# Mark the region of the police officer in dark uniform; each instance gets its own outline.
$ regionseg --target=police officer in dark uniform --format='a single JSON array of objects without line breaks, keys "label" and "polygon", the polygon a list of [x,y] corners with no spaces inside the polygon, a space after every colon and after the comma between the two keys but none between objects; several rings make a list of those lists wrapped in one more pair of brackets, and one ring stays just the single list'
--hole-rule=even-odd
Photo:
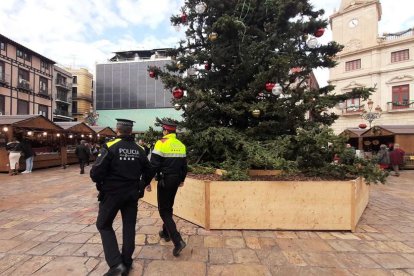
[{"label": "police officer in dark uniform", "polygon": [[[183,186],[187,171],[186,147],[181,141],[176,138],[176,124],[169,121],[158,121],[162,124],[163,132],[163,138],[157,141],[151,156],[151,164],[157,175],[158,183],[157,187],[158,195],[158,207],[160,216],[163,221],[163,225],[162,229],[159,233],[160,237],[168,241],[172,240],[174,244],[173,255],[177,257],[186,245],[176,227],[176,225],[173,219],[173,206],[178,187]],[[150,191],[150,186],[147,186],[147,190]]]},{"label": "police officer in dark uniform", "polygon": [[[98,199],[100,202],[99,207],[99,211],[96,224],[101,236],[106,261],[110,268],[105,275],[127,275],[132,265],[132,257],[135,247],[135,228],[137,216],[137,205],[139,197],[143,196],[145,186],[149,184],[153,175],[150,164],[143,149],[136,145],[132,136],[133,121],[122,119],[117,119],[117,137],[103,145],[97,159],[90,172],[90,176],[95,183],[99,193]],[[121,211],[123,227],[123,237],[122,254],[119,250],[115,233],[112,224],[119,210]]]}]

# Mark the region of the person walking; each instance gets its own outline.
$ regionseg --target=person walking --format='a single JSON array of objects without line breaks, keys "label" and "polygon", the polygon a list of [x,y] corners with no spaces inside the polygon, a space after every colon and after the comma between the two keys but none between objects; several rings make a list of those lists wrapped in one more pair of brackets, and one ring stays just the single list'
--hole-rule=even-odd
[{"label": "person walking", "polygon": [[394,172],[394,175],[398,177],[400,174],[399,172],[404,163],[404,157],[405,153],[404,150],[401,149],[399,144],[397,143],[393,145],[393,150],[389,153],[390,159],[390,163]]},{"label": "person walking", "polygon": [[[183,186],[187,173],[186,147],[176,136],[176,123],[165,121],[158,121],[162,124],[163,134],[163,138],[157,141],[151,155],[151,164],[154,170],[157,174],[158,186],[157,184],[158,202],[158,208],[160,216],[163,221],[162,229],[159,233],[159,236],[168,242],[168,241],[172,240],[174,245],[173,255],[177,257],[186,245],[177,229],[176,225],[173,219],[173,207],[175,198],[178,188]],[[147,191],[151,191],[151,186],[147,186]]]},{"label": "person walking", "polygon": [[79,145],[76,148],[75,153],[78,158],[80,166],[80,174],[84,174],[84,171],[85,165],[88,161],[90,156],[90,151],[88,147],[86,146],[86,142],[85,140],[81,140]]},{"label": "person walking", "polygon": [[390,158],[388,150],[386,145],[385,144],[381,144],[380,147],[380,149],[377,154],[378,162],[380,168],[384,170],[388,168],[390,163]]},{"label": "person walking", "polygon": [[21,156],[22,150],[21,144],[20,143],[15,136],[11,141],[6,144],[6,150],[8,151],[9,155],[9,174],[10,176],[17,175],[19,172],[19,160]]},{"label": "person walking", "polygon": [[32,148],[31,143],[28,139],[24,139],[21,144],[22,148],[22,152],[25,158],[26,166],[25,171],[21,172],[24,173],[31,173],[33,168],[33,162],[35,155],[35,153]]},{"label": "person walking", "polygon": [[[145,186],[149,184],[154,174],[143,149],[136,145],[132,136],[133,121],[124,119],[116,119],[117,123],[116,131],[118,137],[103,145],[96,161],[91,168],[90,175],[91,179],[95,182],[98,191],[99,209],[96,226],[100,233],[106,262],[110,268],[105,275],[127,275],[132,266],[132,257],[135,247],[135,228],[137,217],[137,209],[138,199],[143,196]],[[117,239],[112,224],[119,210],[122,216],[122,231],[123,237],[122,252],[119,251]]]}]

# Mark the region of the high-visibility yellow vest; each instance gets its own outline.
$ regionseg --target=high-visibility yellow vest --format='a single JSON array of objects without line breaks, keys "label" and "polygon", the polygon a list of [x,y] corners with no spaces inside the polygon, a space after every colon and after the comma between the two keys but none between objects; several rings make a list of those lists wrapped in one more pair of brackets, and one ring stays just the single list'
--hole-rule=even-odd
[{"label": "high-visibility yellow vest", "polygon": [[184,144],[179,140],[176,138],[176,134],[175,133],[171,133],[166,135],[161,139],[156,142],[154,149],[152,153],[155,154],[159,155],[163,157],[186,157],[186,148]]}]

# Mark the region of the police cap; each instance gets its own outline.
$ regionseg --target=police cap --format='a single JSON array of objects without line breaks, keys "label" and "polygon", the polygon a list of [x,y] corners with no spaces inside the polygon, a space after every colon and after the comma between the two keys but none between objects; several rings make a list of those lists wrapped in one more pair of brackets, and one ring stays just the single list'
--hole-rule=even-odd
[{"label": "police cap", "polygon": [[136,122],[131,120],[125,119],[118,119],[117,117],[116,121],[117,119],[117,126],[120,125],[129,127],[133,127],[133,124]]},{"label": "police cap", "polygon": [[174,121],[167,120],[163,119],[165,120],[158,120],[160,124],[161,124],[163,129],[170,131],[175,131],[177,127],[177,123],[173,122]]}]

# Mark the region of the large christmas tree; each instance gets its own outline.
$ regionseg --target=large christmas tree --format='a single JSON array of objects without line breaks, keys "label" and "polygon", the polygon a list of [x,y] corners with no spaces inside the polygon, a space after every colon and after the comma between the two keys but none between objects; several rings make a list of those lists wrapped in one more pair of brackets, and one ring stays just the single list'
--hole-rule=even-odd
[{"label": "large christmas tree", "polygon": [[332,85],[314,89],[306,85],[313,68],[330,68],[336,65],[335,56],[343,47],[335,43],[319,44],[318,37],[322,36],[328,22],[322,17],[324,10],[315,10],[307,0],[186,0],[184,6],[170,19],[173,25],[186,28],[186,38],[169,54],[175,59],[165,68],[149,68],[151,76],[161,77],[165,87],[173,93],[175,108],[183,110],[183,121],[179,124],[185,130],[190,156],[193,162],[206,163],[232,170],[241,170],[252,167],[263,168],[294,168],[309,172],[331,162],[333,151],[326,146],[339,140],[325,127],[332,124],[338,116],[328,111],[341,101],[351,98],[367,99],[372,90],[362,89],[339,95],[334,95]]}]

